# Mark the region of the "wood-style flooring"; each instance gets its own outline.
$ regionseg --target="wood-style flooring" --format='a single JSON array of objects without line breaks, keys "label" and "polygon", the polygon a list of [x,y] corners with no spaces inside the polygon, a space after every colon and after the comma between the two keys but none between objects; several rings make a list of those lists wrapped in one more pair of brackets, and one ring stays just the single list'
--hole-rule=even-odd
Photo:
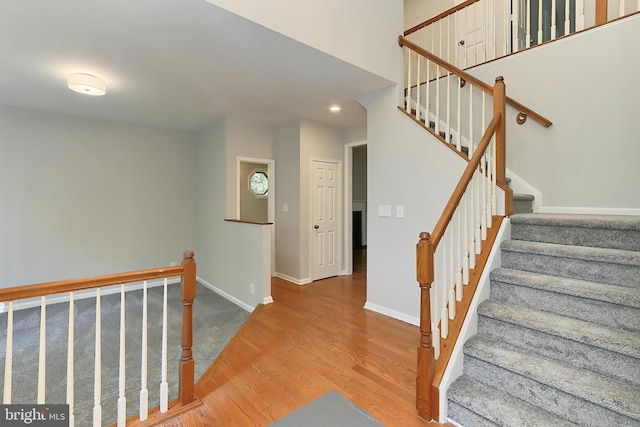
[{"label": "wood-style flooring", "polygon": [[363,309],[366,299],[366,249],[354,254],[354,275],[336,277],[301,286],[276,278],[272,280],[272,294],[275,302],[257,309],[196,385],[196,394],[202,405],[160,424],[166,426],[267,426],[331,390],[336,390],[389,427],[401,427],[431,425],[418,418],[415,406],[416,349],[419,340],[418,327]]}]

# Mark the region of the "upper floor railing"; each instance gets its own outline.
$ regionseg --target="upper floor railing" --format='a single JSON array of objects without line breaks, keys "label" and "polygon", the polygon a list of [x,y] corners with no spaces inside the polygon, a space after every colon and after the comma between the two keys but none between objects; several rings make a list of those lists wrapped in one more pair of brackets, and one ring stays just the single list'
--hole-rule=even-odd
[{"label": "upper floor railing", "polygon": [[640,0],[468,0],[406,31],[403,35],[414,43],[462,69],[468,68],[486,62],[586,29],[632,14],[640,12]]},{"label": "upper floor railing", "polygon": [[[14,352],[20,351],[20,334],[31,333],[14,328],[14,303],[40,305],[39,332],[32,331],[39,341],[38,364],[32,370],[37,373],[37,381],[34,385],[37,389],[37,404],[61,403],[61,396],[45,395],[48,389],[47,382],[48,357],[57,362],[54,369],[66,370],[66,396],[64,400],[69,406],[69,425],[74,426],[76,404],[82,402],[87,405],[83,410],[92,415],[93,426],[103,426],[103,404],[109,405],[111,413],[117,413],[117,426],[124,426],[127,420],[126,377],[127,341],[139,342],[141,358],[139,365],[141,374],[139,396],[139,421],[145,421],[149,415],[149,394],[147,384],[147,329],[147,291],[148,281],[163,279],[163,289],[162,313],[156,313],[162,326],[161,345],[161,366],[155,367],[160,373],[158,412],[165,413],[170,409],[167,370],[168,303],[167,296],[168,279],[172,277],[181,278],[182,310],[182,322],[181,355],[178,368],[179,378],[178,400],[170,405],[176,408],[194,403],[194,360],[192,356],[192,304],[195,297],[196,269],[193,252],[185,252],[182,264],[178,266],[137,271],[0,289],[0,302],[6,303],[6,334],[1,341],[5,341],[3,404],[13,404],[14,368]],[[51,297],[49,302],[61,299],[68,300],[68,314],[66,354],[51,354],[55,343],[47,339],[47,297]],[[95,293],[95,325],[89,328],[95,331],[95,342],[92,360],[85,360],[92,355],[84,351],[76,353],[76,325],[90,321],[85,314],[76,313],[77,300],[83,292]],[[119,332],[113,332],[108,336],[118,336],[118,342],[109,342],[103,351],[103,314],[101,290],[113,285],[120,295],[119,318]],[[127,324],[125,318],[127,284],[142,288],[142,304],[139,322],[143,326],[133,339],[127,340]],[[103,385],[104,353],[114,354],[113,348],[118,348],[118,361],[109,360],[117,367],[118,386],[117,401],[104,402],[102,397]],[[93,362],[93,378],[85,377],[91,373],[83,371],[81,381],[93,383],[93,407],[89,395],[76,396],[75,389],[78,362],[87,367]],[[58,323],[55,328],[64,327]]]}]

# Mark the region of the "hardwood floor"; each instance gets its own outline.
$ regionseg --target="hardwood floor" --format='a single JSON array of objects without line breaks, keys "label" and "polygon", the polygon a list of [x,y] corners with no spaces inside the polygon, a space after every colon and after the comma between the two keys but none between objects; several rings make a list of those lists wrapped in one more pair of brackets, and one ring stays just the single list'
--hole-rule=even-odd
[{"label": "hardwood floor", "polygon": [[196,394],[203,404],[161,424],[167,426],[267,426],[331,390],[336,390],[389,427],[423,426],[429,424],[417,417],[415,406],[416,348],[419,338],[419,328],[364,309],[366,294],[366,269],[360,267],[354,275],[331,278],[300,286],[275,278],[272,282],[272,294],[275,302],[257,309],[196,385]]}]

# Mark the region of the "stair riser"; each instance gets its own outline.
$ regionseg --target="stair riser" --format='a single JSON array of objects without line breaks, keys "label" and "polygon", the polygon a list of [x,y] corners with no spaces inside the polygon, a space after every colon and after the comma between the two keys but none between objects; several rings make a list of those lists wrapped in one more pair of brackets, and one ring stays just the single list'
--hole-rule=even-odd
[{"label": "stair riser", "polygon": [[614,328],[635,332],[640,332],[640,309],[632,307],[584,298],[572,295],[561,294],[493,280],[490,287],[491,299],[507,303],[513,306],[521,306],[553,313]]},{"label": "stair riser", "polygon": [[640,287],[640,267],[636,265],[616,264],[609,262],[576,258],[570,258],[533,253],[517,252],[502,249],[502,267],[556,276],[579,279],[628,287]]},{"label": "stair riser", "polygon": [[453,420],[460,425],[467,427],[499,427],[499,425],[490,421],[470,410],[450,400],[447,407],[447,415],[449,419]]},{"label": "stair riser", "polygon": [[584,246],[627,250],[640,251],[640,232],[628,230],[605,229],[557,226],[526,224],[514,224],[511,233],[511,238],[515,240],[521,240],[569,245]]},{"label": "stair riser", "polygon": [[578,424],[586,426],[603,426],[630,427],[638,425],[638,421],[559,390],[537,382],[531,379],[465,354],[464,374],[472,379],[491,386],[546,410],[560,417],[569,419]]},{"label": "stair riser", "polygon": [[478,316],[478,333],[499,340],[530,352],[558,360],[576,367],[588,369],[640,387],[640,359],[635,358],[611,351],[560,337],[485,316]]}]

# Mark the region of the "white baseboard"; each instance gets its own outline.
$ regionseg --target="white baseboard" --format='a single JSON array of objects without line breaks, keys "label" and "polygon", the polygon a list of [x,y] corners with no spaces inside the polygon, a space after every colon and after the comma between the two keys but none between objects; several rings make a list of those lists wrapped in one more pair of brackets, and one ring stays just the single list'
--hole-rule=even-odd
[{"label": "white baseboard", "polygon": [[373,311],[395,319],[411,324],[415,326],[419,326],[419,317],[410,316],[400,312],[368,302],[366,302],[364,306],[365,309]]},{"label": "white baseboard", "polygon": [[[15,301],[12,307],[14,311],[37,307],[41,307],[41,297]],[[46,305],[69,302],[69,292],[47,296],[46,301]],[[95,298],[96,294],[96,289],[87,289],[89,290],[78,291],[74,293],[74,301],[90,298]],[[120,284],[101,288],[101,296],[116,294],[120,292]],[[125,292],[140,290],[144,287],[142,281],[125,285]],[[164,280],[147,281],[147,289],[164,285]],[[8,303],[4,302],[0,304],[0,313],[4,313],[8,311]],[[172,284],[181,283],[179,277],[168,278],[168,284]]]},{"label": "white baseboard", "polygon": [[245,310],[252,313],[255,308],[251,306],[222,290],[208,282],[197,276],[197,281],[207,288],[211,290],[221,296],[237,305]]},{"label": "white baseboard", "polygon": [[275,277],[288,281],[297,285],[305,285],[311,283],[312,281],[310,277],[302,279],[293,278],[293,277],[280,273],[276,272]]},{"label": "white baseboard", "polygon": [[538,213],[554,213],[577,214],[587,214],[610,215],[640,215],[640,208],[606,208],[584,207],[564,207],[544,206],[539,208]]},{"label": "white baseboard", "polygon": [[264,298],[262,303],[266,305],[269,304],[273,303],[274,301],[272,296],[269,296]]}]

